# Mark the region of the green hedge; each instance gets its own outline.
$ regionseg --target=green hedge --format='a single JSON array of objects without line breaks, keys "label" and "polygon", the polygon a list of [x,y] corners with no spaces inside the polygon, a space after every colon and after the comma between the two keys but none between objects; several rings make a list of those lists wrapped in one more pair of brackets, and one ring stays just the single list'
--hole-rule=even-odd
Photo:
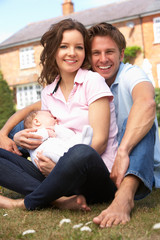
[{"label": "green hedge", "polygon": [[137,53],[141,51],[141,47],[137,46],[130,46],[126,47],[126,48],[124,52],[124,58],[123,62],[125,63],[130,62],[135,58],[136,58]]},{"label": "green hedge", "polygon": [[158,122],[159,127],[160,125],[160,88],[155,88],[155,95],[156,107],[156,111]]},{"label": "green hedge", "polygon": [[3,78],[3,76],[1,72],[0,73],[0,130],[2,127],[8,119],[15,111],[14,103],[13,98],[13,94],[9,87],[7,83]]}]

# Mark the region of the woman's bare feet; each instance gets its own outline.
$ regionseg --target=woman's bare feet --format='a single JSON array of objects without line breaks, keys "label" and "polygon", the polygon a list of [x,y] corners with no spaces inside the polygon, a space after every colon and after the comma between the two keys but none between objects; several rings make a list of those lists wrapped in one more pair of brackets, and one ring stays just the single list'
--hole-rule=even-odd
[{"label": "woman's bare feet", "polygon": [[132,208],[133,210],[134,204],[134,197],[136,190],[138,186],[139,180],[135,179],[135,182],[132,178],[131,180],[128,178],[124,180],[116,194],[114,199],[108,208],[102,211],[98,216],[93,219],[93,222],[101,227],[101,228],[110,227],[114,225],[123,224],[125,224],[130,221],[130,216]]},{"label": "woman's bare feet", "polygon": [[89,206],[88,208],[88,205],[87,205],[85,197],[82,195],[73,195],[75,196],[67,197],[62,197],[57,200],[53,202],[53,205],[61,209],[78,210],[90,211],[91,210]]},{"label": "woman's bare feet", "polygon": [[20,208],[25,209],[24,200],[25,199],[11,199],[4,196],[0,195],[0,208],[9,209]]}]

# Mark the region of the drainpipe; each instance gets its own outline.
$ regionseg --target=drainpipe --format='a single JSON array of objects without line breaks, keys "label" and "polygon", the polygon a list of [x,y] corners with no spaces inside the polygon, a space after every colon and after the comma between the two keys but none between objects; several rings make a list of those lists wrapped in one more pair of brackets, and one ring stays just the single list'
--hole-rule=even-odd
[{"label": "drainpipe", "polygon": [[144,35],[142,23],[142,19],[140,15],[139,17],[141,26],[142,39],[143,51],[143,55],[145,59],[145,48],[144,39]]}]

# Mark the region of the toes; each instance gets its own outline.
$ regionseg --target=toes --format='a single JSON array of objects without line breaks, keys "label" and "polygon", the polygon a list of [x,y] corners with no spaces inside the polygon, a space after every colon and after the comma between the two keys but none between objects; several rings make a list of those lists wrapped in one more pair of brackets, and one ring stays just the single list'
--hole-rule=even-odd
[{"label": "toes", "polygon": [[94,223],[99,225],[101,222],[101,217],[97,216],[98,217],[94,217],[93,220]]}]

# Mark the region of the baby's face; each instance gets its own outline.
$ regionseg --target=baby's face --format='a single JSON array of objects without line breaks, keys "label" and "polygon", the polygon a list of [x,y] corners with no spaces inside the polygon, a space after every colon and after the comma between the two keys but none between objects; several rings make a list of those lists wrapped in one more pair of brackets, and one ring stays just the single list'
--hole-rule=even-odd
[{"label": "baby's face", "polygon": [[57,122],[57,120],[50,112],[46,111],[42,111],[44,112],[39,112],[37,118],[38,116],[38,118],[40,122],[43,127],[47,127],[54,126]]}]

